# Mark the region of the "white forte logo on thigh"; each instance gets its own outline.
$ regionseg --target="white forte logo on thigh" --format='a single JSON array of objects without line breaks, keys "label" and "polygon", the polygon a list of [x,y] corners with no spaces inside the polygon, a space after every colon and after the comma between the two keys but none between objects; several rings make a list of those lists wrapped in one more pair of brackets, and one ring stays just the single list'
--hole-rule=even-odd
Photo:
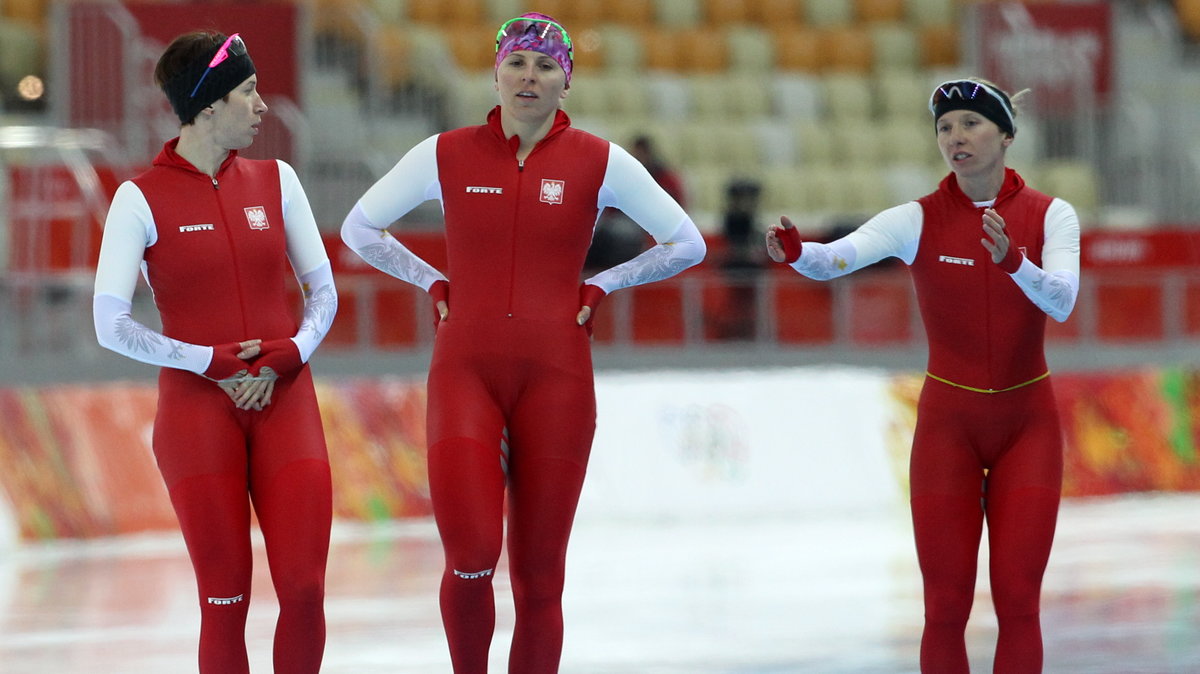
[{"label": "white forte logo on thigh", "polygon": [[215,605],[230,605],[242,602],[244,598],[244,594],[240,594],[232,597],[207,597],[207,603]]}]

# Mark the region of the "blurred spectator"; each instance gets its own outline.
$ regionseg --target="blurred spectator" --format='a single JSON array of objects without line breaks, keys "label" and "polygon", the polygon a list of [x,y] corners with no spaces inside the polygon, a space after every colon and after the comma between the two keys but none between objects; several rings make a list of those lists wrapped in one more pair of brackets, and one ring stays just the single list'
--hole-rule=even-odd
[{"label": "blurred spectator", "polygon": [[765,230],[760,224],[759,211],[762,188],[760,183],[752,179],[736,178],[728,183],[726,190],[726,204],[722,219],[722,234],[725,244],[720,264],[724,281],[720,302],[710,316],[710,335],[719,340],[753,340],[756,334],[759,272],[765,267],[766,258],[759,241]]},{"label": "blurred spectator", "polygon": [[635,137],[630,147],[630,153],[644,165],[658,184],[686,210],[687,206],[683,181],[675,171],[671,169],[659,153],[657,148],[652,139],[647,134]]}]

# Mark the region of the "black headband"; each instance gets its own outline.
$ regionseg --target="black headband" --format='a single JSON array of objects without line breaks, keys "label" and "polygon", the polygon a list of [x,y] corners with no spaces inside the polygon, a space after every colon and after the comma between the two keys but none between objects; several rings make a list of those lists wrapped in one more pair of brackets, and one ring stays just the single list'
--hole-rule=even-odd
[{"label": "black headband", "polygon": [[993,122],[1004,132],[1011,136],[1015,136],[1016,126],[1011,102],[1004,92],[980,82],[968,80],[946,82],[936,88],[931,96],[929,106],[935,122],[949,111],[963,109],[976,112]]},{"label": "black headband", "polygon": [[188,124],[204,109],[230,92],[256,72],[254,64],[244,49],[239,54],[229,49],[227,57],[210,70],[208,65],[223,45],[217,45],[202,58],[191,63],[161,86],[173,110],[183,124]]}]

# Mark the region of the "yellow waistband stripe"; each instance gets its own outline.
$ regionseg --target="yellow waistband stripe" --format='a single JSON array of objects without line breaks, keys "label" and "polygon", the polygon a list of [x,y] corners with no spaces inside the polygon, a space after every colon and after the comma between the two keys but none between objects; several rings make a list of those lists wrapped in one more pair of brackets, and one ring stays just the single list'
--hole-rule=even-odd
[{"label": "yellow waistband stripe", "polygon": [[944,378],[939,377],[927,371],[926,375],[930,378],[949,385],[974,392],[983,393],[1000,393],[1010,391],[1024,387],[1044,379],[1050,375],[1050,370],[1030,380],[1002,389],[988,389],[972,387],[954,382]]}]

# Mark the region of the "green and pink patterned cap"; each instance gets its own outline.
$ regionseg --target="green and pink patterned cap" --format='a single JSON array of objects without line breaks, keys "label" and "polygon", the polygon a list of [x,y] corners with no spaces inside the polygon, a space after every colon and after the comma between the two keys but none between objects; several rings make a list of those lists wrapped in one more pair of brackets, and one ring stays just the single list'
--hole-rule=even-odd
[{"label": "green and pink patterned cap", "polygon": [[573,62],[573,48],[571,39],[565,29],[551,17],[540,13],[530,12],[509,20],[500,27],[496,37],[496,53],[495,66],[498,68],[502,60],[511,52],[525,50],[534,51],[548,55],[561,65],[565,73],[567,86],[570,84]]}]

